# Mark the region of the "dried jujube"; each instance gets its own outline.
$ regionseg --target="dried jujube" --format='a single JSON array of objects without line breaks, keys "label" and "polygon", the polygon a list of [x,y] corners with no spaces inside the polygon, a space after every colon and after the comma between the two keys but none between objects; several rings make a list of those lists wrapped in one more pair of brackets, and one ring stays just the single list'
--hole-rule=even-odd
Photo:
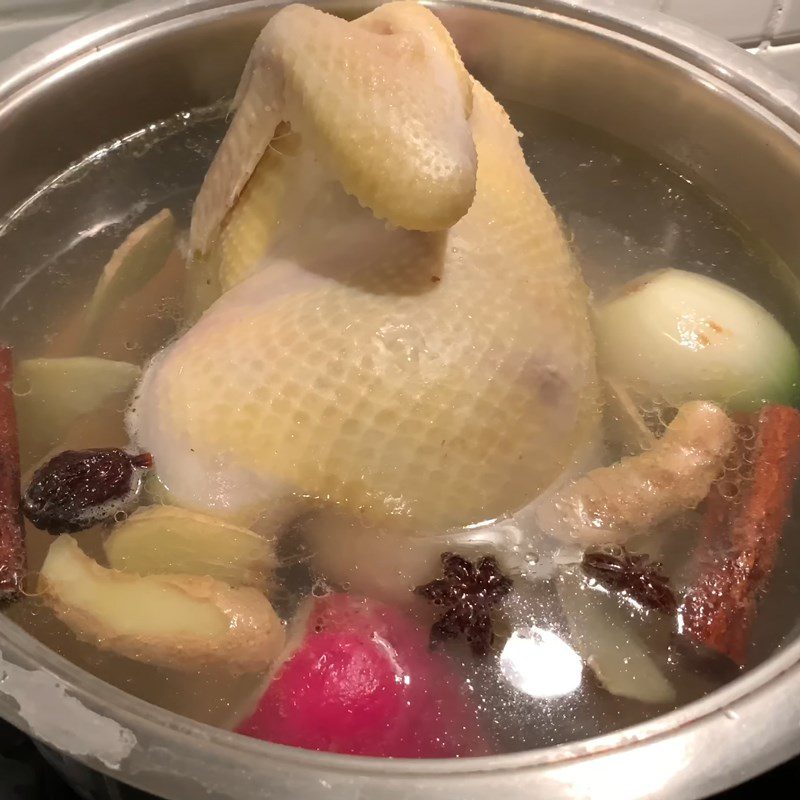
[{"label": "dried jujube", "polygon": [[67,450],[57,455],[35,471],[22,502],[23,512],[35,526],[52,534],[70,533],[86,529],[134,506],[139,493],[143,471],[152,465],[152,457],[148,454],[132,454],[117,448],[75,451]]}]

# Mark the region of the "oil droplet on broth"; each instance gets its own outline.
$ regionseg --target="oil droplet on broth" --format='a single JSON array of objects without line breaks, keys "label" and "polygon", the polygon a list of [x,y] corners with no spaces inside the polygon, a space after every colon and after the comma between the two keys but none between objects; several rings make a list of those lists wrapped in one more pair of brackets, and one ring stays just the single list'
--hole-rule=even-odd
[{"label": "oil droplet on broth", "polygon": [[12,387],[12,391],[15,397],[21,398],[30,395],[32,388],[31,381],[27,378],[15,379]]}]

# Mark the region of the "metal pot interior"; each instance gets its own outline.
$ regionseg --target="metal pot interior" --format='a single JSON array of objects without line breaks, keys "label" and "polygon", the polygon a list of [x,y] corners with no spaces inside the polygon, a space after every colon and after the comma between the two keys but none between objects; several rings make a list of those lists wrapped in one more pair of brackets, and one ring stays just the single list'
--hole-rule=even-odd
[{"label": "metal pot interior", "polygon": [[[798,701],[781,706],[779,679],[794,686],[800,652],[795,614],[767,607],[783,651],[774,656],[772,645],[758,652],[752,673],[710,696],[659,719],[596,740],[485,760],[482,764],[387,764],[295,751],[245,740],[176,717],[108,687],[55,655],[0,617],[0,655],[7,660],[5,675],[19,682],[26,670],[42,667],[55,679],[55,698],[76,697],[80,712],[68,703],[63,712],[79,726],[97,724],[96,712],[132,732],[137,743],[119,764],[96,759],[90,745],[73,747],[46,721],[34,722],[27,710],[3,694],[3,662],[0,658],[0,712],[67,753],[140,786],[174,798],[202,788],[215,798],[243,798],[273,796],[354,797],[379,785],[382,797],[476,797],[491,789],[519,798],[540,792],[555,797],[699,796],[762,768],[800,748],[789,732]],[[528,10],[499,3],[430,3],[451,30],[468,69],[500,99],[546,109],[617,138],[674,169],[725,208],[778,256],[770,299],[776,313],[800,336],[797,313],[800,230],[793,218],[800,205],[800,121],[796,94],[745,55],[677,22],[623,12],[597,2],[578,9],[566,1],[550,0]],[[209,105],[232,93],[256,35],[277,6],[256,2],[206,2],[137,3],[83,25],[82,37],[64,37],[41,59],[33,50],[0,73],[0,217],[31,195],[45,180],[96,148],[180,111]],[[734,707],[759,733],[747,756],[707,748],[726,727],[721,709]],[[7,263],[0,275],[0,295],[5,296],[22,277]],[[361,14],[370,3],[325,3],[325,7],[346,16]],[[619,787],[618,770],[631,770],[630,786]],[[799,549],[790,543],[783,557],[797,564]],[[771,731],[765,714],[775,713]]]}]

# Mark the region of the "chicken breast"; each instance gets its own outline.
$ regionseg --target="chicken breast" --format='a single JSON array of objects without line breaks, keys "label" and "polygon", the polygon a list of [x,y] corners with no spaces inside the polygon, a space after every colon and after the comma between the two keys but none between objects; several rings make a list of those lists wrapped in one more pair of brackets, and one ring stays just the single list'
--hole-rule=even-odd
[{"label": "chicken breast", "polygon": [[439,531],[490,519],[524,506],[559,475],[595,429],[598,401],[586,289],[555,215],[525,164],[517,134],[500,105],[465,72],[448,34],[431,11],[400,1],[348,23],[307,7],[290,6],[276,14],[258,40],[237,97],[237,112],[196,203],[192,232],[198,283],[224,292],[185,334],[153,360],[146,371],[128,422],[137,445],[153,453],[159,476],[176,504],[224,515],[265,508],[291,496],[320,499],[375,519],[398,518],[415,531]]}]

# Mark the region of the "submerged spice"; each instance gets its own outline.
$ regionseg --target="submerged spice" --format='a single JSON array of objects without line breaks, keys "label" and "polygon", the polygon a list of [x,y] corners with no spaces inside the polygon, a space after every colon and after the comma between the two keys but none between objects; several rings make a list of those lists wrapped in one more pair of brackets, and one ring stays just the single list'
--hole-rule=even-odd
[{"label": "submerged spice", "polygon": [[140,483],[140,471],[152,466],[152,457],[148,454],[135,455],[116,448],[76,451],[63,451],[34,472],[22,503],[23,511],[35,526],[52,534],[57,534],[81,531],[112,517],[118,512],[127,510],[135,503]]},{"label": "submerged spice", "polygon": [[474,655],[481,657],[487,655],[495,639],[491,611],[512,589],[512,581],[502,573],[494,556],[484,556],[474,564],[466,558],[450,552],[446,552],[441,555],[443,577],[415,588],[415,593],[423,597],[436,606],[441,606],[445,613],[432,625],[430,639],[431,647],[436,647],[444,641],[463,635],[469,644]]},{"label": "submerged spice", "polygon": [[605,550],[590,550],[584,553],[582,561],[582,568],[585,573],[606,589],[625,594],[645,607],[673,615],[677,610],[677,599],[669,584],[669,579],[661,573],[661,563],[651,562],[648,555],[631,553],[622,546]]}]

